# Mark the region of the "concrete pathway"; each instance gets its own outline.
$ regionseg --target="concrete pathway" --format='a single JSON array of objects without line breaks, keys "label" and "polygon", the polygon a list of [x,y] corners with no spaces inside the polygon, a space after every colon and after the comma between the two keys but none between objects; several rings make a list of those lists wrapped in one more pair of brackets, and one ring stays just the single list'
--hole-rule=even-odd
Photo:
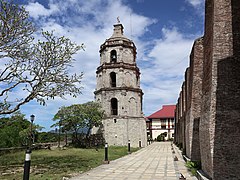
[{"label": "concrete pathway", "polygon": [[[197,180],[197,178],[191,176],[187,169],[184,165],[185,163],[181,156],[181,152],[173,145],[175,152],[173,155],[172,151],[171,142],[156,142],[136,152],[116,160],[110,162],[110,164],[104,164],[87,172],[70,179],[73,180],[132,180],[179,180],[179,173],[182,173],[187,180]],[[174,161],[174,156],[178,156],[178,161]]]}]

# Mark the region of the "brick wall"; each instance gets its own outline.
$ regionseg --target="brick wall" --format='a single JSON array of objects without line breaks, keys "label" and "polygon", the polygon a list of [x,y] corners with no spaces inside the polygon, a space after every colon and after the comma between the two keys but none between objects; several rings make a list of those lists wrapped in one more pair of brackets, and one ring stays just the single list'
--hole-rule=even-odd
[{"label": "brick wall", "polygon": [[[194,43],[191,53],[190,58],[189,77],[187,78],[189,82],[188,85],[189,86],[187,96],[187,100],[186,125],[186,146],[187,144],[186,155],[192,160],[200,160],[200,156],[199,127],[199,122],[201,106],[202,90],[202,86],[203,64],[203,38],[198,38]],[[193,144],[193,140],[194,142],[194,147]]]},{"label": "brick wall", "polygon": [[215,87],[215,117],[213,153],[213,179],[228,179],[235,180],[240,179],[239,171],[240,167],[239,159],[240,159],[240,117],[240,61],[239,57],[240,53],[239,49],[240,17],[240,3],[235,0],[214,0],[214,17],[213,40],[213,53],[212,55],[214,67],[212,70],[214,73],[212,78],[216,81]]},{"label": "brick wall", "polygon": [[183,141],[186,140],[186,150],[187,156],[194,160],[201,160],[202,169],[207,176],[214,180],[223,180],[227,179],[236,180],[240,179],[239,171],[240,167],[239,158],[240,160],[240,80],[240,5],[239,0],[206,0],[205,27],[204,37],[196,40],[193,47],[190,57],[190,62],[189,73],[185,74],[185,87],[180,94],[178,105],[181,109],[181,116],[175,117],[181,120],[178,125],[181,130],[185,128],[185,134],[181,132],[175,135],[184,137],[175,137]]}]

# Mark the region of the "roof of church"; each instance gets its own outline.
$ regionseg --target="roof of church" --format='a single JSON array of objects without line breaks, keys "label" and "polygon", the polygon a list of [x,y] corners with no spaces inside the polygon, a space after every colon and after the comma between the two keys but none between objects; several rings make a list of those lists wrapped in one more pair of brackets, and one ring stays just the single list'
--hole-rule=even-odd
[{"label": "roof of church", "polygon": [[163,104],[162,109],[159,110],[147,117],[149,119],[164,118],[174,118],[176,105],[164,105]]}]

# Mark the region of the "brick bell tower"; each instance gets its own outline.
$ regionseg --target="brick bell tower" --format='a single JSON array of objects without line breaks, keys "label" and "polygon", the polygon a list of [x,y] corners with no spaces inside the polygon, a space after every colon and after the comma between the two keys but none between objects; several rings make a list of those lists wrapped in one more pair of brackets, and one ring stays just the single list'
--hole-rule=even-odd
[{"label": "brick bell tower", "polygon": [[[105,116],[103,122],[102,132],[106,141],[109,145],[127,146],[129,139],[132,147],[137,147],[141,145],[143,147],[147,145],[146,123],[142,111],[142,99],[143,93],[140,87],[140,71],[136,64],[136,48],[134,43],[123,35],[123,25],[119,23],[114,25],[113,35],[100,46],[100,65],[97,69],[96,73],[97,83],[96,91],[94,92],[96,101],[100,103],[105,112]],[[96,132],[99,129],[95,129],[94,131]]]}]

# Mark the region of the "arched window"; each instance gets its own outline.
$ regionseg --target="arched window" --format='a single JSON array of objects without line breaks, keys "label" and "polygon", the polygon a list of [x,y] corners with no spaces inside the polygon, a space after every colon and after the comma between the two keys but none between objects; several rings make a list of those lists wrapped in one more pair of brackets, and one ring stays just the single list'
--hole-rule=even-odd
[{"label": "arched window", "polygon": [[116,87],[116,73],[115,72],[111,72],[110,74],[110,78],[111,82],[109,83],[111,83],[111,87]]},{"label": "arched window", "polygon": [[118,102],[116,98],[112,98],[111,101],[111,114],[114,115],[118,115]]},{"label": "arched window", "polygon": [[117,54],[116,50],[112,50],[110,54],[111,62],[112,63],[116,63],[117,61]]}]

